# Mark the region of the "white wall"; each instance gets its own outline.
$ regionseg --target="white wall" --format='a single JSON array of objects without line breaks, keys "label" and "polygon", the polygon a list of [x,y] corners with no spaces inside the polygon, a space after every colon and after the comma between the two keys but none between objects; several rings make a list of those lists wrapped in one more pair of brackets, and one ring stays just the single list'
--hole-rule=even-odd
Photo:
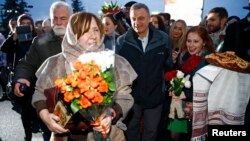
[{"label": "white wall", "polygon": [[248,0],[164,0],[168,2],[168,3],[165,7],[165,12],[167,12],[171,14],[171,18],[176,19],[174,20],[181,19],[182,19],[186,21],[187,25],[191,26],[192,25],[198,25],[202,19],[206,16],[210,9],[214,8],[215,7],[224,7],[227,9],[229,16],[237,16],[240,18],[244,18],[247,14],[250,11],[243,9],[243,7],[248,5]]},{"label": "white wall", "polygon": [[171,19],[175,19],[176,20],[180,19],[184,20],[187,24],[189,26],[197,25],[199,24],[201,20],[202,8],[203,4],[203,0],[164,0],[166,1],[165,6],[165,12],[170,13],[171,17]]}]

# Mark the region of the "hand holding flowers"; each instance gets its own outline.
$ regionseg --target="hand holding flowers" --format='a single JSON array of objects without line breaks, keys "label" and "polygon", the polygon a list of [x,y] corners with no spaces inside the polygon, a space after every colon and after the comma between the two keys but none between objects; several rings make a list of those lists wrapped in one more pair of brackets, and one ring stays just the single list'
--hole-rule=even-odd
[{"label": "hand holding flowers", "polygon": [[171,87],[170,86],[170,91],[173,91],[175,95],[176,96],[180,96],[180,95],[182,91],[183,87],[190,88],[191,86],[191,82],[189,81],[190,75],[188,75],[184,77],[184,73],[182,71],[178,70],[172,70],[174,71],[167,72],[165,75],[166,80],[169,81],[170,81]]},{"label": "hand holding flowers", "polygon": [[175,119],[176,113],[178,118],[182,118],[184,117],[184,113],[182,107],[182,99],[184,99],[186,98],[184,93],[182,90],[184,87],[189,88],[191,87],[191,82],[189,81],[190,75],[187,75],[185,78],[183,72],[179,70],[172,70],[174,71],[167,72],[165,75],[166,80],[169,81],[170,81],[171,86],[169,89],[169,95],[172,96],[172,99],[170,107],[170,111],[169,118]]},{"label": "hand holding flowers", "polygon": [[55,81],[55,85],[60,89],[63,96],[63,101],[69,104],[70,108],[73,113],[79,112],[84,118],[90,121],[90,123],[94,128],[94,130],[102,132],[104,139],[110,130],[111,122],[111,113],[115,113],[110,107],[112,103],[113,94],[117,90],[115,85],[113,68],[114,66],[114,52],[107,50],[109,51],[92,52],[81,55],[72,65],[73,67],[73,73],[68,75],[64,78],[59,78]]}]

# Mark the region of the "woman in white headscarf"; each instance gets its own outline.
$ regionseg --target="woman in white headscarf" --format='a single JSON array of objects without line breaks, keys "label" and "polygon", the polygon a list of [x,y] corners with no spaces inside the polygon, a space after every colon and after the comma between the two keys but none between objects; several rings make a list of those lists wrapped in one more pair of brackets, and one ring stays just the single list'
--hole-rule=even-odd
[{"label": "woman in white headscarf", "polygon": [[[99,51],[104,50],[104,46],[102,42],[104,35],[104,31],[103,26],[100,20],[93,14],[85,12],[80,12],[72,15],[66,30],[62,45],[62,53],[60,53],[47,59],[39,69],[36,74],[38,78],[36,85],[36,89],[33,97],[32,102],[42,120],[47,126],[50,130],[56,134],[64,134],[70,132],[69,130],[62,127],[58,124],[59,117],[52,113],[50,113],[46,104],[46,97],[44,93],[45,90],[50,88],[55,87],[54,82],[58,76],[65,76],[69,73],[72,73],[72,63],[77,60],[79,56],[87,52],[92,51]],[[108,129],[107,128],[107,132],[111,131],[110,136],[111,140],[118,140],[120,141],[125,140],[122,130],[118,129],[124,127],[120,120],[125,118],[128,112],[132,106],[134,102],[133,97],[130,95],[131,91],[130,85],[131,86],[133,81],[137,76],[137,75],[126,59],[125,59],[120,56],[116,55],[115,58],[115,78],[116,88],[117,92],[113,98],[114,103],[111,107],[112,116],[107,116],[101,120],[101,125],[105,125]],[[91,131],[86,131],[85,129],[81,129],[87,134],[81,133],[81,137],[77,137],[72,134],[74,133],[66,134],[65,140],[86,140],[88,137],[87,141],[94,138],[90,136]],[[94,130],[102,130],[95,126]],[[115,125],[117,126],[110,126]]]}]

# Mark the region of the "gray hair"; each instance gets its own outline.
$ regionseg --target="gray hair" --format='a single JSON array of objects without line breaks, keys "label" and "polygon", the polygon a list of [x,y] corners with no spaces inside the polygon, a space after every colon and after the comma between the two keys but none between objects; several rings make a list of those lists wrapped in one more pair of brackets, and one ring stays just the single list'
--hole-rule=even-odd
[{"label": "gray hair", "polygon": [[70,15],[74,14],[73,13],[73,11],[70,5],[67,3],[63,1],[57,1],[53,3],[50,8],[50,18],[53,19],[54,17],[54,10],[61,7],[66,7],[68,10]]},{"label": "gray hair", "polygon": [[146,10],[147,13],[150,17],[150,10],[149,9],[145,4],[141,3],[136,3],[132,5],[130,9],[130,11],[133,10],[137,10],[142,8]]}]

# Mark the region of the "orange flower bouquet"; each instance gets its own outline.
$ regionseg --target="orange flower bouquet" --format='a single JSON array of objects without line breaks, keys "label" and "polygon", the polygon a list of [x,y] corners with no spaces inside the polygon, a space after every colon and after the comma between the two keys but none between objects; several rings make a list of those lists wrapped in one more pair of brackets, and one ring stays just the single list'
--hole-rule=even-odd
[{"label": "orange flower bouquet", "polygon": [[[73,73],[69,74],[64,78],[60,78],[56,79],[55,83],[56,87],[60,89],[60,90],[63,95],[63,101],[69,105],[71,110],[73,114],[79,112],[86,120],[90,121],[90,125],[95,126],[100,126],[100,116],[104,114],[110,114],[108,110],[112,103],[113,94],[116,90],[115,82],[114,77],[114,52],[109,50],[98,52],[92,52],[81,55],[72,65],[74,70]],[[107,138],[107,133],[103,134],[101,138]]]}]

